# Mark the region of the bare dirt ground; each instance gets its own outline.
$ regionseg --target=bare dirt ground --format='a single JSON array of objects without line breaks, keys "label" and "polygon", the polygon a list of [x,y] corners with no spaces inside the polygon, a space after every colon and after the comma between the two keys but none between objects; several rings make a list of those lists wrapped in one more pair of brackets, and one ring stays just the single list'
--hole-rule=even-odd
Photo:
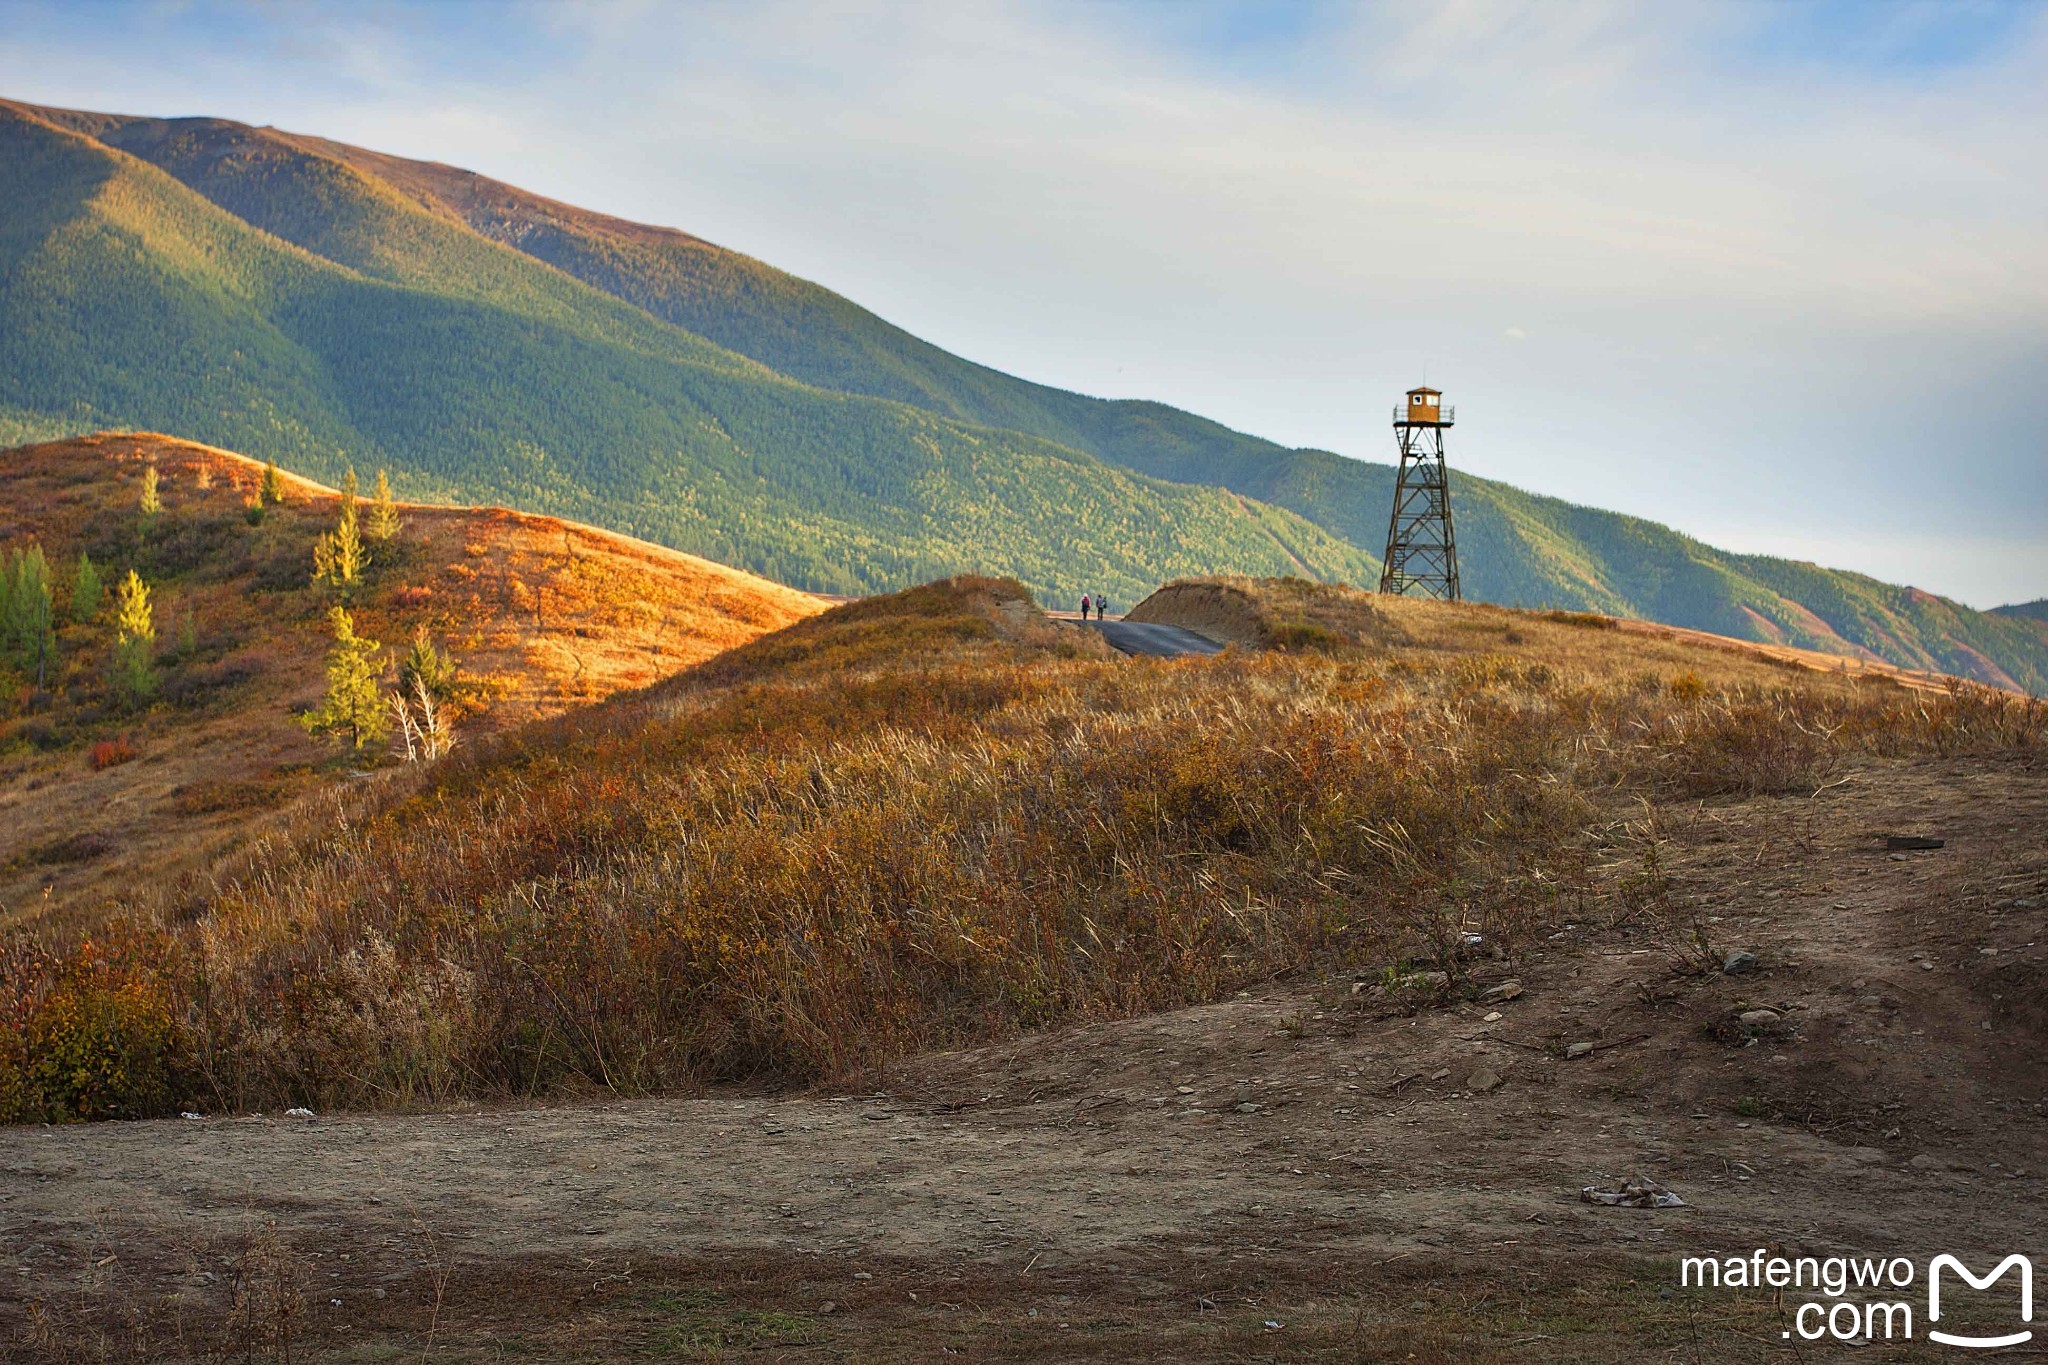
[{"label": "bare dirt ground", "polygon": [[[1409,1006],[1337,980],[1280,981],[1212,1006],[1061,1031],[907,1063],[860,1093],[744,1094],[408,1116],[223,1119],[0,1131],[0,1347],[27,1359],[172,1358],[235,1351],[339,1359],[906,1359],[1728,1360],[1846,1357],[1844,1348],[1784,1338],[1800,1296],[1677,1288],[1678,1255],[1963,1255],[2047,1254],[2048,767],[2015,757],[1870,765],[1812,796],[1666,807],[1610,834],[1605,882],[1630,894],[1587,897],[1515,961],[1478,960],[1478,986],[1520,983],[1519,995]],[[1577,1192],[1640,1173],[1679,1191],[1690,1208],[1652,1211],[1588,1205]],[[1754,951],[1752,973],[1694,972],[1679,963],[1694,926],[1715,952]],[[1952,1356],[1920,1339],[1856,1354]],[[1888,852],[1892,834],[1937,836],[1940,850]]]}]

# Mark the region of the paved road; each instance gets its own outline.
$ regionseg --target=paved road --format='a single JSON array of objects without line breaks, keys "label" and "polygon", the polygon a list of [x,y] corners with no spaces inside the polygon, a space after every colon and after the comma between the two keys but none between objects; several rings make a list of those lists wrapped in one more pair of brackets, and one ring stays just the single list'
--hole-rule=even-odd
[{"label": "paved road", "polygon": [[1224,646],[1188,630],[1168,625],[1121,621],[1107,622],[1091,620],[1077,624],[1100,631],[1113,647],[1126,654],[1162,657],[1177,657],[1185,655],[1212,655],[1222,652]]}]

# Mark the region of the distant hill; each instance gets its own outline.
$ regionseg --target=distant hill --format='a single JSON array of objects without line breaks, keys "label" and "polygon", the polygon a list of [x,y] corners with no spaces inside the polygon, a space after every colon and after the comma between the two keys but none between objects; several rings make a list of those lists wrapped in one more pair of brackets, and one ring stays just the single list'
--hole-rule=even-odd
[{"label": "distant hill", "polygon": [[[566,205],[454,168],[216,119],[152,119],[0,105],[0,166],[30,191],[1,208],[0,439],[125,424],[173,428],[333,476],[344,459],[388,461],[417,495],[502,499],[623,529],[818,590],[869,591],[967,569],[1012,573],[1055,601],[1094,587],[1131,602],[1161,580],[1190,573],[1239,572],[1372,582],[1393,471],[1318,450],[1290,450],[1161,403],[1101,400],[1030,383],[946,353],[821,287],[699,238]],[[1725,553],[1657,524],[1456,475],[1466,591],[1492,602],[1592,610],[2048,691],[2048,642],[2026,624],[1914,590],[1794,561]]]},{"label": "distant hill", "polygon": [[1042,439],[945,420],[918,408],[811,388],[666,323],[450,221],[350,167],[261,132],[217,124],[175,125],[155,143],[125,124],[133,145],[249,218],[239,217],[151,164],[19,107],[0,107],[0,171],[11,189],[0,216],[0,414],[30,436],[69,426],[165,428],[336,479],[344,463],[388,464],[414,497],[501,501],[609,526],[812,589],[859,593],[999,561],[1043,590],[1107,590],[1131,600],[1161,578],[1217,560],[1332,579],[1370,574],[1371,558],[1297,517],[1214,489],[1165,484]]},{"label": "distant hill", "polygon": [[[819,286],[678,230],[633,223],[555,201],[446,165],[393,157],[320,139],[291,139],[377,177],[429,208],[720,345],[820,387],[889,398],[964,420],[1028,432],[1160,478],[1223,487],[1292,511],[1370,553],[1383,543],[1394,469],[1317,450],[1291,450],[1160,403],[1102,400],[1032,383],[951,355]],[[1509,605],[1548,605],[1650,619],[1717,633],[2043,689],[2048,683],[2048,659],[2028,638],[1944,598],[1805,563],[1719,551],[1655,523],[1535,495],[1493,481],[1455,474],[1466,587],[1474,597]],[[122,132],[114,140],[159,137]]]},{"label": "distant hill", "polygon": [[2048,649],[2048,599],[2039,599],[2031,602],[2004,606],[1993,609],[1991,615],[2014,623],[2021,628],[2031,631],[2044,649]]},{"label": "distant hill", "polygon": [[[345,782],[351,769],[293,719],[322,696],[333,591],[311,586],[313,540],[335,521],[336,492],[287,476],[285,501],[253,524],[246,504],[257,488],[262,466],[237,454],[156,436],[82,438],[0,452],[0,544],[12,552],[40,546],[56,580],[56,649],[40,689],[16,662],[0,655],[0,926],[27,918],[90,916],[105,897],[174,886],[271,817]],[[371,548],[372,564],[351,605],[357,632],[384,645],[388,688],[416,627],[425,626],[466,677],[462,742],[647,683],[823,609],[821,600],[724,566],[592,528],[498,509],[402,506],[399,535]],[[132,567],[149,583],[153,598],[159,690],[144,705],[125,705],[109,684],[112,586]],[[74,590],[80,553],[94,560],[105,588],[99,610],[84,621]],[[138,509],[143,470],[156,468],[163,510],[146,524]]]}]

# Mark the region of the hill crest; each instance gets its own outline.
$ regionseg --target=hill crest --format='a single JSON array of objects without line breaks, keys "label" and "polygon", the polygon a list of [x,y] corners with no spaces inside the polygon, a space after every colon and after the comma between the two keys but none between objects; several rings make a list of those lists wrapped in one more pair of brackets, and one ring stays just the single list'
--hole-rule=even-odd
[{"label": "hill crest", "polygon": [[[333,591],[312,586],[312,540],[334,522],[337,490],[279,470],[283,504],[252,509],[265,466],[238,453],[148,433],[86,437],[0,452],[0,545],[13,552],[40,545],[56,579],[56,661],[43,686],[0,661],[0,922],[89,913],[102,899],[191,875],[264,822],[260,817],[346,783],[353,768],[294,719],[321,698]],[[468,678],[458,736],[467,742],[647,683],[823,609],[822,600],[738,570],[596,528],[495,507],[446,507],[398,503],[399,535],[370,549],[372,563],[349,605],[359,635],[383,642],[386,677],[421,626]],[[122,704],[106,679],[111,640],[108,606],[77,621],[72,580],[82,550],[95,561],[107,593],[133,567],[152,589],[159,691],[143,705]],[[137,503],[144,469],[155,469],[163,508],[145,528]]]}]

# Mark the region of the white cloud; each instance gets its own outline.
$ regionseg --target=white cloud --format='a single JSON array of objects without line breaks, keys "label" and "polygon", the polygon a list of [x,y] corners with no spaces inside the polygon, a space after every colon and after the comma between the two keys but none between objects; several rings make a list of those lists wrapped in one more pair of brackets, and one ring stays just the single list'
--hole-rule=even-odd
[{"label": "white cloud", "polygon": [[472,56],[476,44],[418,18],[295,10],[293,44],[152,44],[88,54],[0,50],[0,77],[15,94],[99,107],[218,112],[463,164],[593,208],[684,227],[831,285],[916,332],[981,361],[1071,388],[1170,400],[1277,439],[1384,459],[1391,442],[1379,415],[1423,366],[1462,406],[1454,460],[1531,488],[1658,517],[1709,540],[1744,542],[1767,523],[1780,553],[1837,545],[1851,566],[1984,600],[2048,592],[2039,555],[1977,556],[1952,546],[1982,536],[2038,545],[2048,512],[2040,370],[2048,355],[2048,23],[2017,23],[2007,49],[1959,69],[1814,60],[1789,70],[1744,48],[1771,8],[1466,3],[1317,12],[1307,39],[1257,62],[1178,27],[1180,7],[632,3],[528,10],[529,51]]}]

